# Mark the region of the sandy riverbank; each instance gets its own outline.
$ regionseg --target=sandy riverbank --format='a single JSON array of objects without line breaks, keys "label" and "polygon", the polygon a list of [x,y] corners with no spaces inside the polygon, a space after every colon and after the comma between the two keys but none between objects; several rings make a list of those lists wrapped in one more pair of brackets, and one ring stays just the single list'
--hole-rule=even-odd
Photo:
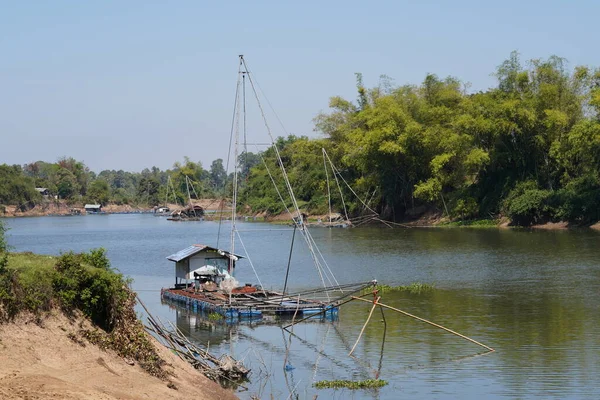
[{"label": "sandy riverbank", "polygon": [[[57,201],[48,201],[37,205],[31,209],[24,211],[19,210],[13,205],[3,206],[4,212],[0,211],[0,217],[29,217],[55,215],[71,215],[75,212],[85,214],[84,204],[68,204],[63,200]],[[150,213],[155,209],[151,207],[113,204],[107,204],[101,208],[104,213]],[[192,204],[201,206],[206,211],[212,212],[222,209],[226,211],[232,210],[226,203],[223,208],[222,199],[201,199],[201,200],[192,200]],[[167,204],[171,211],[183,209],[183,205],[173,204]]]},{"label": "sandy riverbank", "polygon": [[[83,206],[70,206],[52,203],[52,204],[39,205],[25,212],[18,211],[15,206],[5,206],[5,214],[0,213],[0,217],[28,217],[54,215],[69,215],[72,209],[78,209],[84,214]],[[398,224],[409,227],[432,227],[441,226],[450,221],[438,211],[428,211],[415,218],[406,219]],[[200,205],[207,212],[206,219],[211,219],[216,211],[227,213],[231,212],[230,204],[223,204],[221,199],[203,199],[192,201],[196,205]],[[247,217],[255,217],[259,220],[278,224],[290,222],[294,213],[285,212],[275,215],[270,215],[265,212],[252,214],[249,209]],[[102,210],[106,213],[145,213],[152,212],[152,209],[122,205],[108,204]],[[559,221],[533,225],[529,227],[534,229],[557,230],[586,227],[586,226],[571,224],[565,221]],[[328,221],[328,214],[321,215],[308,215],[309,222],[324,221]],[[503,217],[496,225],[500,228],[512,228],[510,221]],[[182,209],[182,205],[172,204],[167,205],[172,211]],[[600,231],[600,221],[588,227]],[[238,217],[246,214],[238,212]],[[470,226],[466,223],[465,227]]]},{"label": "sandy riverbank", "polygon": [[150,375],[138,366],[119,357],[113,352],[101,350],[97,347],[88,343],[79,344],[69,338],[70,334],[75,336],[81,321],[71,321],[58,312],[43,320],[41,325],[34,323],[30,317],[19,317],[15,323],[0,324],[0,398],[8,400],[27,399],[107,400],[126,399],[130,400],[145,399],[201,400],[215,399],[232,400],[238,398],[230,391],[222,388],[202,375],[189,364],[179,359],[160,344],[154,342],[160,355],[167,363],[166,370],[170,372],[172,385]]}]

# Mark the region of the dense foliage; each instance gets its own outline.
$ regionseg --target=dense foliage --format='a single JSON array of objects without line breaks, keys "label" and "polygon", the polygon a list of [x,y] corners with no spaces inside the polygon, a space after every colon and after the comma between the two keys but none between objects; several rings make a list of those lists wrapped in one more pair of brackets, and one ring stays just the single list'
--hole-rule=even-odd
[{"label": "dense foliage", "polygon": [[35,184],[32,179],[24,175],[21,167],[17,165],[9,166],[4,164],[0,166],[0,215],[3,210],[2,205],[15,205],[21,210],[25,210],[31,207],[41,200],[41,196],[35,189]]},{"label": "dense foliage", "polygon": [[[405,219],[420,210],[436,208],[453,219],[494,218],[505,215],[518,224],[524,225],[551,220],[566,220],[586,224],[600,219],[600,70],[581,66],[569,71],[564,60],[555,56],[545,60],[531,60],[528,68],[522,68],[517,52],[497,68],[498,86],[484,92],[468,93],[465,84],[454,78],[441,79],[429,74],[420,85],[393,87],[385,76],[376,88],[365,89],[358,74],[358,104],[336,97],[330,100],[331,111],[315,117],[316,127],[326,138],[318,140],[291,137],[280,141],[280,149],[298,198],[316,209],[327,194],[324,163],[318,150],[325,148],[343,177],[387,219]],[[251,205],[279,211],[282,206],[274,206],[280,194],[267,188],[268,174],[266,165],[253,169],[249,179],[248,196]],[[361,203],[350,195],[349,189],[342,188],[347,200],[345,205],[350,214],[360,213]],[[277,170],[272,154],[266,152],[264,156],[270,171]],[[334,199],[338,211],[345,206]]]},{"label": "dense foliage", "polygon": [[[277,139],[277,145],[300,207],[311,213],[326,214],[330,198],[333,210],[355,216],[366,210],[364,201],[385,219],[406,220],[431,209],[454,220],[492,219],[507,216],[516,224],[525,225],[553,220],[564,220],[585,224],[600,220],[600,70],[581,66],[569,69],[564,59],[553,56],[545,60],[532,60],[524,68],[515,52],[496,69],[497,87],[471,94],[467,84],[452,77],[442,79],[430,73],[421,84],[395,87],[390,78],[383,76],[375,88],[364,87],[361,74],[357,74],[358,100],[354,103],[339,97],[330,98],[330,111],[315,117],[316,130],[324,135],[318,139],[292,136]],[[155,167],[136,173],[120,171],[102,171],[96,176],[81,163],[71,159],[63,159],[54,164],[39,162],[23,166],[0,166],[0,204],[17,204],[24,209],[41,200],[31,185],[46,187],[59,197],[104,203],[157,205],[164,202],[169,176],[180,204],[187,199],[189,189],[194,197],[213,197],[230,193],[232,176],[224,171],[222,160],[215,160],[208,171],[186,158],[183,163],[176,163],[171,170],[162,171]],[[259,154],[243,154],[239,160],[240,199],[248,211],[276,213],[291,209],[292,203],[282,178],[275,152],[272,148]]]},{"label": "dense foliage", "polygon": [[[228,177],[225,171],[222,159],[213,160],[210,170],[203,169],[201,162],[195,163],[185,156],[184,163],[175,162],[171,170],[163,171],[156,167],[136,173],[123,171],[105,170],[96,175],[83,162],[70,158],[63,158],[54,163],[39,161],[21,166],[0,165],[0,215],[5,205],[16,205],[20,211],[25,211],[36,205],[64,199],[71,204],[94,203],[105,205],[109,203],[121,205],[126,204],[137,206],[158,206],[166,202],[173,203],[186,204],[189,198],[215,197],[221,195]],[[35,188],[47,188],[48,194],[43,196]]]},{"label": "dense foliage", "polygon": [[[31,253],[13,254],[6,254],[8,262],[0,269],[0,323],[11,320],[21,313],[31,313],[41,321],[46,313],[57,307],[69,316],[83,315],[93,323],[93,329],[81,327],[79,335],[93,343],[113,350],[123,357],[136,361],[146,370],[154,375],[165,378],[166,374],[162,369],[163,362],[144,333],[144,329],[134,310],[135,294],[129,287],[129,281],[111,268],[104,249],[96,249],[87,253],[77,254],[70,252],[59,257],[36,255]],[[0,244],[5,240],[0,229]],[[80,343],[80,338],[72,337],[76,342]]]},{"label": "dense foliage", "polygon": [[4,272],[8,264],[8,247],[5,236],[6,228],[1,220],[0,222],[0,275]]}]

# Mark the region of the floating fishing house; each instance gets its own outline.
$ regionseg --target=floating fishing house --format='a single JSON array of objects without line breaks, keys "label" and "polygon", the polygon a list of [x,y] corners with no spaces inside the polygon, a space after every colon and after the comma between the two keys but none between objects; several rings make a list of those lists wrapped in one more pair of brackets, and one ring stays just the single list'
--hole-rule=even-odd
[{"label": "floating fishing house", "polygon": [[84,208],[87,214],[98,214],[102,212],[102,206],[99,204],[85,204]]},{"label": "floating fishing house", "polygon": [[165,299],[180,303],[192,309],[196,312],[216,312],[228,318],[260,318],[263,314],[307,316],[313,314],[337,314],[337,305],[324,301],[307,299],[264,289],[259,286],[248,284],[237,286],[237,282],[232,278],[236,262],[242,257],[223,250],[200,244],[196,244],[167,257],[168,260],[175,262],[175,287],[161,290],[161,296]]}]

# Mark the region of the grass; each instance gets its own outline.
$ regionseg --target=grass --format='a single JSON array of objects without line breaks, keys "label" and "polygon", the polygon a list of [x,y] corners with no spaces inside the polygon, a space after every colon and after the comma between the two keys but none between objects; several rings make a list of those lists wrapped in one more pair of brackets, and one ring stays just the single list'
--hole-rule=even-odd
[{"label": "grass", "polygon": [[499,220],[493,219],[481,219],[479,220],[468,220],[454,221],[442,222],[437,226],[442,227],[467,227],[482,228],[486,228],[497,227],[499,224]]},{"label": "grass", "polygon": [[[377,284],[376,289],[379,293],[383,293],[395,291],[402,292],[407,292],[410,294],[420,294],[430,292],[435,289],[434,284],[429,284],[417,282],[414,282],[409,285],[405,286],[397,286],[383,285]],[[363,290],[363,294],[371,293],[373,289],[370,287]]]},{"label": "grass", "polygon": [[377,379],[370,379],[368,380],[359,381],[341,380],[333,380],[329,381],[325,380],[314,383],[313,386],[318,389],[332,389],[345,388],[353,390],[360,389],[377,388],[385,386],[389,383],[385,380]]}]

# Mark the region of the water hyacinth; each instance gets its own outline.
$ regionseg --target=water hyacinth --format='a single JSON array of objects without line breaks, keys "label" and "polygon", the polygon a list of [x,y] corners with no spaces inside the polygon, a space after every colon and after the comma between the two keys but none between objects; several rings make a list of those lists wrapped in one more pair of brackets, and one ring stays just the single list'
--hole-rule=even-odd
[{"label": "water hyacinth", "polygon": [[333,380],[329,381],[325,380],[314,383],[313,386],[318,389],[332,389],[345,388],[353,390],[360,389],[377,388],[385,386],[389,383],[385,380],[377,379],[369,379],[367,380],[358,381],[344,380]]}]

